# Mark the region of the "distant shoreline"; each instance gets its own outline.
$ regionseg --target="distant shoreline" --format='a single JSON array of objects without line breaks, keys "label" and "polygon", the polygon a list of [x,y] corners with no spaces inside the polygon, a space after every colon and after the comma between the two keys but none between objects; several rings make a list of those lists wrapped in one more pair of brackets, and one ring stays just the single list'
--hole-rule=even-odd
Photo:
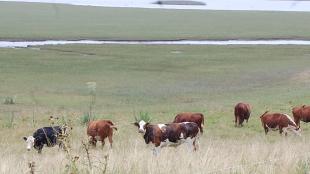
[{"label": "distant shoreline", "polygon": [[57,45],[79,44],[96,45],[116,44],[121,45],[310,45],[310,40],[220,40],[182,40],[169,41],[165,40],[159,41],[160,40],[154,41],[111,41],[105,40],[107,41],[85,40],[68,41],[64,40],[47,40],[45,41],[0,41],[0,48],[16,48],[21,47],[21,48],[34,46]]},{"label": "distant shoreline", "polygon": [[285,11],[306,12],[310,12],[310,1],[293,0],[230,0],[199,0],[199,2],[207,5],[189,5],[191,4],[184,5],[160,4],[156,4],[156,0],[102,0],[48,0],[0,0],[0,2],[24,2],[31,3],[29,2],[43,3],[62,4],[84,6],[111,7],[143,8],[166,9],[180,9],[203,10],[227,10],[250,11]]}]

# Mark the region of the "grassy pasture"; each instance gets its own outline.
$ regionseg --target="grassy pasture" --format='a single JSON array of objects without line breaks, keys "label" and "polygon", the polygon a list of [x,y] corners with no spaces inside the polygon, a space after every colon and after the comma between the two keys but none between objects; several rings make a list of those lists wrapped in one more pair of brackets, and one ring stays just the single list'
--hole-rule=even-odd
[{"label": "grassy pasture", "polygon": [[0,2],[0,19],[1,23],[0,32],[0,40],[33,40],[56,39],[96,39],[127,40],[131,39],[140,40],[146,40],[151,39],[155,40],[188,39],[310,39],[310,13],[290,12],[260,12],[238,11],[213,11],[191,10],[173,10],[153,9],[111,8],[95,7],[75,6],[55,4],[23,3],[5,2]]},{"label": "grassy pasture", "polygon": [[[17,49],[0,49],[0,95],[3,99],[7,96],[16,96],[16,105],[0,105],[0,154],[1,158],[0,173],[24,173],[28,170],[26,162],[35,161],[37,173],[65,173],[65,165],[69,163],[65,154],[55,148],[44,148],[41,156],[32,151],[27,153],[21,137],[30,134],[37,128],[49,124],[48,119],[49,115],[57,115],[71,120],[74,127],[72,137],[72,153],[80,157],[76,164],[80,173],[98,173],[103,166],[102,162],[104,154],[109,154],[107,173],[257,173],[304,173],[309,171],[309,156],[308,148],[310,132],[309,125],[302,124],[303,137],[299,138],[292,136],[280,137],[276,131],[265,137],[258,117],[266,110],[289,113],[293,105],[309,104],[310,60],[310,48],[306,46],[174,46],[98,45],[68,45],[66,46],[51,46]],[[196,153],[188,153],[185,145],[178,148],[164,148],[159,157],[152,157],[151,148],[146,146],[135,128],[130,124],[133,120],[133,115],[140,111],[146,111],[153,115],[153,123],[170,122],[177,112],[188,111],[203,112],[206,116],[205,134],[200,138],[200,150]],[[114,148],[111,152],[106,146],[103,150],[93,148],[90,152],[94,167],[93,171],[88,171],[86,154],[83,150],[81,140],[86,141],[85,127],[80,124],[80,116],[87,111],[89,99],[85,82],[97,81],[95,113],[101,117],[111,119],[120,127],[114,138]],[[233,105],[240,101],[249,102],[254,107],[249,123],[242,128],[234,128],[233,119]],[[7,127],[13,110],[15,117],[12,128]],[[33,115],[36,121],[35,125],[31,124]]]}]

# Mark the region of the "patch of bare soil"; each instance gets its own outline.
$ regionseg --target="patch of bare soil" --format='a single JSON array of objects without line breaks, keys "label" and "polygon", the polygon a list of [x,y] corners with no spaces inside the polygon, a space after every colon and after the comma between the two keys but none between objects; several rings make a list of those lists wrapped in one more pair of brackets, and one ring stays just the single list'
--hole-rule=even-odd
[{"label": "patch of bare soil", "polygon": [[292,81],[301,82],[310,82],[310,70],[307,70],[303,71],[294,75],[294,77],[293,75],[291,79]]}]

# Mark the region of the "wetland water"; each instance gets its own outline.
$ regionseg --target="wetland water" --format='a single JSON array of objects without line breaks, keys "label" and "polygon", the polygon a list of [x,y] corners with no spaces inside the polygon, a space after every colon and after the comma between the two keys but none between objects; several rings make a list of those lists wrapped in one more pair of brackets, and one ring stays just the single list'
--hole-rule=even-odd
[{"label": "wetland water", "polygon": [[29,47],[33,46],[56,45],[61,45],[76,44],[99,45],[110,44],[131,45],[310,45],[310,40],[217,40],[187,40],[165,41],[114,41],[104,40],[106,41],[86,40],[69,41],[63,40],[47,40],[45,41],[0,41],[0,48],[8,48]]}]

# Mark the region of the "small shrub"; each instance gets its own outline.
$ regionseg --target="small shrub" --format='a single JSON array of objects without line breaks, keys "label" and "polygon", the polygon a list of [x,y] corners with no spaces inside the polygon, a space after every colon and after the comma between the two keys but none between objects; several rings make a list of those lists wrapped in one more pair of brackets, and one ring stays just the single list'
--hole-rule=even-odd
[{"label": "small shrub", "polygon": [[87,113],[85,113],[85,114],[81,116],[80,120],[81,124],[87,124],[90,120],[90,115]]},{"label": "small shrub", "polygon": [[4,104],[8,105],[15,104],[16,100],[15,102],[16,98],[16,97],[7,96],[7,98],[6,96],[3,102]]},{"label": "small shrub", "polygon": [[135,121],[137,122],[141,122],[139,121],[144,120],[146,122],[150,122],[152,119],[149,113],[147,112],[139,112],[139,115],[137,116],[135,116]]}]

